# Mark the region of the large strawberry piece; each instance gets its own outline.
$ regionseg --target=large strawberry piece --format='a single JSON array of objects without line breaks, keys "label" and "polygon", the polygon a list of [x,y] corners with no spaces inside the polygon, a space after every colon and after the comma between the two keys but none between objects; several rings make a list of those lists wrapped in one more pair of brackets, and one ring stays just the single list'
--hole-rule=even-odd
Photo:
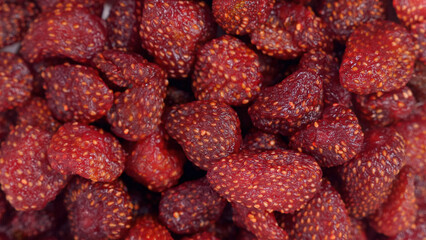
[{"label": "large strawberry piece", "polygon": [[243,148],[246,149],[253,151],[269,150],[280,149],[287,149],[287,145],[284,141],[279,134],[274,134],[266,133],[264,132],[253,128],[251,131],[246,134],[243,140]]},{"label": "large strawberry piece", "polygon": [[208,172],[207,177],[212,187],[220,194],[229,201],[239,203],[248,208],[264,211],[279,211],[285,213],[289,213],[303,208],[306,204],[315,194],[319,187],[321,180],[322,172],[319,166],[311,156],[286,150],[271,150],[260,152],[255,152],[244,150],[239,153],[231,155],[218,161]]},{"label": "large strawberry piece", "polygon": [[35,1],[39,7],[43,12],[46,12],[51,11],[57,8],[70,7],[83,7],[87,9],[93,14],[100,16],[101,16],[103,9],[103,5],[105,2],[105,0],[35,0]]},{"label": "large strawberry piece", "polygon": [[[411,25],[410,30],[410,32],[416,41],[419,47],[418,52],[419,57],[418,55],[419,60],[426,64],[426,19],[422,22]],[[426,13],[426,4],[424,8],[425,10]]]},{"label": "large strawberry piece", "polygon": [[54,199],[65,186],[67,182],[67,177],[53,170],[48,163],[47,154],[47,150],[51,135],[49,132],[29,125],[18,125],[11,132],[5,142],[2,143],[0,159],[0,181],[2,190],[6,193],[6,198],[13,207],[18,210],[39,210],[44,208],[48,202]]},{"label": "large strawberry piece", "polygon": [[237,114],[232,108],[225,104],[214,101],[195,101],[189,103],[178,105],[173,107],[166,117],[165,127],[169,135],[173,138],[180,144],[189,160],[199,167],[206,170],[210,168],[216,161],[233,153],[239,151],[242,140],[239,120]]},{"label": "large strawberry piece", "polygon": [[125,239],[126,240],[156,240],[154,239],[163,240],[173,240],[173,239],[166,227],[161,224],[154,216],[150,215],[146,215],[138,218],[136,220]]},{"label": "large strawberry piece", "polygon": [[33,97],[24,105],[20,107],[16,111],[18,115],[17,120],[17,124],[24,125],[31,125],[36,126],[41,129],[54,133],[60,126],[59,122],[54,118],[52,113],[48,107],[47,101],[43,98],[39,97]]},{"label": "large strawberry piece", "polygon": [[426,21],[426,3],[422,0],[393,0],[393,5],[396,11],[398,17],[402,22],[404,24],[408,27],[413,25],[413,24],[422,22]]},{"label": "large strawberry piece", "polygon": [[348,39],[340,68],[340,79],[342,86],[351,92],[363,95],[381,91],[386,92],[398,89],[402,87],[411,79],[414,69],[414,65],[416,57],[414,50],[414,42],[410,34],[404,27],[389,21],[372,21],[364,24],[358,27]]},{"label": "large strawberry piece", "polygon": [[229,35],[225,35],[221,37],[213,40],[201,47],[198,53],[193,75],[192,76],[193,81],[192,85],[194,92],[196,98],[200,100],[217,100],[230,105],[239,105],[246,104],[256,97],[260,91],[262,76],[260,72],[260,68],[259,59],[256,53],[247,46],[240,40]]}]

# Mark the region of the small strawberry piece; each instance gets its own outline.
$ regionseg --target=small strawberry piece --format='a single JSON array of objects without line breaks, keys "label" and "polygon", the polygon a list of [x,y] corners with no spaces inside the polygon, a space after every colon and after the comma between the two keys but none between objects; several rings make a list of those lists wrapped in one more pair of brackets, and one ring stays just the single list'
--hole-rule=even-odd
[{"label": "small strawberry piece", "polygon": [[343,193],[342,197],[346,204],[349,213],[356,218],[361,218],[366,216],[375,212],[386,199],[391,190],[392,183],[405,161],[405,146],[403,137],[391,128],[379,128],[370,130],[365,133],[364,141],[362,151],[352,160],[339,167],[339,173],[341,177],[343,186]]},{"label": "small strawberry piece", "polygon": [[201,47],[198,53],[192,78],[193,79],[192,86],[195,96],[199,100],[217,100],[230,105],[240,105],[248,103],[257,96],[260,91],[262,76],[260,72],[260,68],[259,59],[256,53],[247,46],[240,40],[229,35],[225,35],[213,40]]},{"label": "small strawberry piece", "polygon": [[413,39],[407,30],[403,27],[395,23],[387,21],[375,21],[366,23],[358,27],[348,39],[340,70],[340,80],[343,87],[352,92],[362,95],[369,94],[381,91],[386,92],[398,89],[404,86],[412,77],[415,60],[414,45]]},{"label": "small strawberry piece", "polygon": [[385,10],[383,1],[379,0],[322,0],[318,9],[319,16],[326,24],[328,30],[333,38],[341,42],[345,42],[353,31],[359,26],[366,22],[385,18]]},{"label": "small strawberry piece", "polygon": [[365,229],[366,228],[366,224],[361,220],[356,219],[351,217],[351,225],[350,231],[351,231],[349,236],[351,236],[352,237],[348,239],[361,240],[368,240]]},{"label": "small strawberry piece", "polygon": [[100,18],[92,14],[85,8],[79,5],[73,7],[71,3],[70,6],[55,9],[55,10],[43,13],[32,23],[22,42],[22,47],[20,51],[25,60],[32,63],[37,62],[45,58],[52,57],[66,57],[78,62],[85,62],[92,58],[96,53],[102,50],[107,41],[106,34],[106,30]]},{"label": "small strawberry piece", "polygon": [[402,22],[404,24],[408,27],[416,23],[426,21],[426,3],[422,0],[393,0],[393,5],[396,11],[398,17]]},{"label": "small strawberry piece", "polygon": [[260,152],[252,152],[245,149],[239,153],[231,155],[218,161],[207,173],[207,177],[211,185],[215,190],[229,201],[239,203],[246,207],[268,212],[277,211],[288,213],[296,211],[304,207],[307,202],[314,196],[320,184],[322,172],[319,166],[311,156],[286,150],[271,150]]},{"label": "small strawberry piece", "polygon": [[65,123],[53,136],[49,144],[48,155],[49,162],[53,169],[65,175],[72,174],[77,174],[85,178],[90,179],[95,182],[99,181],[104,182],[111,182],[118,178],[124,170],[125,162],[125,158],[124,151],[116,138],[110,134],[93,126],[84,125],[80,123]]},{"label": "small strawberry piece", "polygon": [[130,230],[125,240],[156,240],[154,239],[163,240],[173,240],[173,239],[166,227],[163,226],[157,219],[150,215],[147,215],[140,217],[136,220],[134,224]]},{"label": "small strawberry piece", "polygon": [[183,149],[188,159],[197,166],[205,170],[209,169],[214,162],[235,152],[239,151],[242,140],[239,120],[237,114],[232,108],[225,104],[214,101],[195,101],[190,103],[174,106],[170,111],[166,117],[165,127],[169,135],[178,142]]},{"label": "small strawberry piece", "polygon": [[349,216],[344,203],[339,194],[332,186],[328,180],[324,179],[322,182],[320,190],[309,202],[304,209],[296,213],[293,217],[293,221],[294,223],[293,228],[290,234],[295,239],[351,239],[350,233],[351,223]]},{"label": "small strawberry piece", "polygon": [[419,61],[417,61],[414,70],[414,74],[408,85],[412,91],[416,99],[420,102],[426,102],[426,63],[423,63]]},{"label": "small strawberry piece", "polygon": [[357,95],[355,98],[355,106],[358,111],[358,116],[363,120],[367,122],[372,125],[385,126],[403,119],[407,118],[415,107],[416,101],[411,90],[407,86],[402,88],[389,92],[384,93],[380,92],[368,95]]},{"label": "small strawberry piece", "polygon": [[63,64],[67,62],[65,59],[55,58],[49,58],[51,59],[46,59],[36,63],[31,64],[31,69],[33,73],[34,77],[33,84],[33,88],[32,95],[37,96],[43,97],[45,96],[45,92],[43,88],[44,82],[44,78],[43,80],[42,74],[48,67],[53,66],[59,65]]},{"label": "small strawberry piece", "polygon": [[390,236],[394,236],[403,231],[410,228],[411,225],[415,223],[416,217],[417,207],[415,195],[414,177],[413,170],[409,167],[403,167],[393,184],[391,193],[386,201],[373,215],[369,216],[369,224],[378,232]]},{"label": "small strawberry piece", "polygon": [[48,132],[29,125],[27,126],[19,125],[11,132],[5,142],[2,143],[0,159],[0,183],[8,201],[16,210],[39,210],[45,207],[47,203],[54,199],[65,186],[67,182],[67,177],[60,174],[53,170],[48,163],[47,154],[47,149],[51,136]]},{"label": "small strawberry piece", "polygon": [[151,191],[161,192],[177,184],[179,179],[183,173],[183,165],[186,159],[184,154],[181,149],[179,149],[177,145],[172,143],[164,130],[160,130],[138,142],[136,144],[135,148],[127,160],[125,170],[127,175],[128,175],[138,182],[146,186]]},{"label": "small strawberry piece", "polygon": [[199,232],[207,228],[212,224],[219,219],[227,202],[218,195],[209,185],[209,184],[205,178],[201,178],[201,179],[190,181],[169,189],[163,192],[159,208],[160,215],[159,216],[160,220],[173,232],[179,234],[189,234]]},{"label": "small strawberry piece", "polygon": [[23,106],[16,109],[18,115],[17,120],[17,125],[29,125],[36,126],[41,129],[54,133],[60,126],[59,122],[53,117],[52,113],[48,107],[47,101],[45,99],[38,97],[33,97]]},{"label": "small strawberry piece", "polygon": [[230,0],[221,1],[223,0],[212,0],[212,6],[213,14],[217,23],[229,34],[244,35],[252,31],[265,22],[266,22],[276,0]]},{"label": "small strawberry piece", "polygon": [[[418,53],[419,51],[419,60],[426,64],[426,18],[423,22],[411,25],[410,31],[412,35],[416,41],[419,46]],[[425,15],[426,13],[426,4],[424,8],[425,10]]]},{"label": "small strawberry piece", "polygon": [[289,239],[286,231],[279,226],[273,212],[271,213],[247,208],[240,204],[234,203],[232,204],[233,210],[233,219],[236,224],[241,227],[249,231],[255,235],[258,239],[273,240],[284,240]]},{"label": "small strawberry piece", "polygon": [[311,122],[317,120],[320,116],[322,111],[323,97],[323,84],[319,75],[310,70],[300,69],[286,78],[280,83],[272,87],[265,88],[255,102],[250,106],[248,111],[254,126],[263,131],[274,133],[280,133],[283,135],[289,135],[302,128]]},{"label": "small strawberry piece", "polygon": [[33,77],[28,67],[24,61],[19,56],[12,53],[4,52],[0,52],[0,112],[22,105],[26,100],[30,98],[32,87]]},{"label": "small strawberry piece", "polygon": [[143,15],[140,24],[140,29],[139,33],[142,41],[142,47],[154,56],[155,62],[163,69],[167,72],[169,77],[174,78],[183,78],[188,77],[194,63],[196,52],[201,45],[215,36],[215,24],[210,10],[207,4],[203,1],[161,0],[144,0]]},{"label": "small strawberry piece", "polygon": [[325,109],[323,113],[322,119],[310,124],[304,129],[298,132],[291,137],[290,144],[292,148],[302,152],[302,151],[315,157],[315,158],[322,167],[331,167],[341,165],[355,157],[361,150],[364,138],[363,132],[356,116],[349,108],[334,103],[333,105]]},{"label": "small strawberry piece", "polygon": [[113,103],[113,93],[102,80],[95,69],[80,65],[72,65],[67,63],[62,65],[54,66],[48,68],[41,74],[45,81],[44,86],[47,101],[50,109],[55,117],[60,120],[65,122],[74,121],[78,121],[84,123],[90,123],[104,116],[111,107]]},{"label": "small strawberry piece", "polygon": [[55,8],[72,7],[78,6],[79,7],[83,7],[89,10],[90,10],[91,13],[96,15],[101,16],[103,9],[103,5],[105,2],[105,0],[35,0],[35,1],[42,11],[45,12],[51,11],[55,9]]},{"label": "small strawberry piece", "polygon": [[134,207],[128,194],[125,186],[120,180],[109,183],[94,183],[88,180],[82,178],[76,177],[68,186],[64,201],[68,214],[68,219],[71,227],[71,231],[74,239],[91,239],[95,240],[110,239],[121,239],[131,227],[132,213]]},{"label": "small strawberry piece", "polygon": [[10,224],[11,226],[11,230],[14,236],[19,236],[25,239],[27,238],[34,237],[41,234],[46,232],[53,228],[55,224],[55,216],[49,204],[46,208],[39,211],[17,211],[12,220]]},{"label": "small strawberry piece", "polygon": [[253,151],[269,150],[282,149],[287,149],[287,145],[284,141],[278,134],[274,134],[266,133],[256,129],[252,129],[244,138],[243,143],[243,148],[246,149]]},{"label": "small strawberry piece", "polygon": [[202,233],[198,233],[191,236],[181,238],[183,239],[181,240],[220,240],[220,239],[216,237],[213,233],[209,232],[200,232]]}]

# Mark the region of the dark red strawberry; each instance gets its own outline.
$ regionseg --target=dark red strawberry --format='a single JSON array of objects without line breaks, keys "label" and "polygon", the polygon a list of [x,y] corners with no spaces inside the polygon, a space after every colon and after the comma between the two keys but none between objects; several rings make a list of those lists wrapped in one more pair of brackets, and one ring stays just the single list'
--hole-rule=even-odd
[{"label": "dark red strawberry", "polygon": [[164,227],[154,216],[148,215],[137,218],[134,224],[130,230],[125,240],[152,240],[156,239],[161,240],[173,240],[173,239],[166,227]]},{"label": "dark red strawberry", "polygon": [[48,202],[54,199],[65,186],[67,182],[67,177],[60,174],[53,170],[48,163],[47,154],[47,148],[52,134],[39,128],[28,125],[19,125],[14,128],[7,138],[2,144],[0,158],[0,182],[2,190],[6,193],[6,198],[13,207],[18,210],[39,210],[44,208]]},{"label": "dark red strawberry", "polygon": [[26,100],[30,98],[32,87],[33,77],[27,65],[19,56],[12,53],[4,52],[0,52],[0,112],[22,105]]},{"label": "dark red strawberry", "polygon": [[319,118],[321,114],[323,101],[323,85],[320,76],[311,70],[300,69],[286,78],[280,83],[272,87],[265,88],[255,102],[249,108],[249,114],[254,126],[264,131],[274,133],[280,133],[284,135],[289,135],[300,129]]},{"label": "dark red strawberry", "polygon": [[[416,41],[419,47],[418,51],[419,53],[419,60],[426,64],[426,19],[420,23],[412,24],[410,29],[412,29],[410,31],[412,35]],[[425,3],[424,11],[426,15],[426,5]]]},{"label": "dark red strawberry", "polygon": [[64,124],[53,136],[49,144],[48,155],[49,162],[52,168],[64,175],[73,174],[77,174],[85,178],[90,179],[95,182],[99,181],[104,182],[111,182],[118,178],[124,170],[125,164],[125,154],[119,142],[110,134],[95,127],[75,122]]},{"label": "dark red strawberry", "polygon": [[230,105],[238,105],[247,104],[259,94],[262,80],[262,76],[260,72],[260,68],[259,59],[256,53],[247,46],[240,40],[229,35],[225,35],[209,42],[200,48],[195,65],[194,69],[192,86],[195,96],[199,100],[217,100]]},{"label": "dark red strawberry", "polygon": [[127,175],[128,175],[138,182],[146,186],[151,191],[161,192],[177,184],[179,179],[183,173],[183,165],[186,159],[184,154],[179,147],[171,142],[164,130],[160,130],[145,138],[137,143],[131,154],[126,161],[126,166],[125,170]]},{"label": "dark red strawberry", "polygon": [[281,71],[287,67],[287,63],[283,61],[269,56],[264,54],[259,51],[256,51],[257,56],[258,54],[259,60],[259,65],[260,63],[259,70],[262,75],[262,87],[269,87],[274,85],[280,81],[284,78],[284,73]]},{"label": "dark red strawberry", "polygon": [[326,24],[328,30],[333,38],[341,42],[345,42],[353,31],[359,26],[366,22],[385,18],[385,10],[383,2],[384,1],[378,0],[322,0],[318,9],[319,16]]},{"label": "dark red strawberry", "polygon": [[51,203],[45,208],[38,211],[16,211],[16,212],[11,221],[10,224],[11,229],[10,229],[14,236],[18,236],[22,238],[22,239],[26,239],[40,235],[54,228],[56,221],[54,209]]},{"label": "dark red strawberry", "polygon": [[131,227],[132,213],[134,207],[128,194],[125,185],[119,180],[109,183],[94,183],[90,181],[76,176],[68,186],[64,201],[68,214],[68,219],[70,223],[72,236],[76,239],[121,239]]},{"label": "dark red strawberry", "polygon": [[190,181],[169,189],[163,192],[159,208],[160,215],[159,216],[160,220],[172,231],[179,234],[189,234],[199,232],[207,228],[217,220],[219,219],[226,204],[226,201],[219,196],[209,185],[209,184],[205,178],[201,178],[201,179]]},{"label": "dark red strawberry", "polygon": [[351,229],[350,227],[351,238],[349,239],[360,240],[368,240],[365,229],[366,227],[366,223],[361,220],[356,219],[351,217]]},{"label": "dark red strawberry", "polygon": [[217,23],[229,34],[245,35],[245,34],[249,33],[257,28],[267,20],[275,2],[275,0],[226,0],[225,1],[219,0],[212,0],[212,6],[213,14]]},{"label": "dark red strawberry", "polygon": [[181,240],[220,240],[220,239],[216,237],[213,233],[207,232],[200,232],[202,233],[198,233],[191,236],[181,238],[183,239]]},{"label": "dark red strawberry", "polygon": [[315,158],[322,167],[331,167],[341,165],[355,157],[361,150],[364,138],[363,132],[356,116],[349,108],[334,103],[332,106],[326,108],[323,113],[322,119],[310,124],[304,129],[298,132],[291,137],[290,144],[292,148],[302,152],[302,151],[315,157]]},{"label": "dark red strawberry", "polygon": [[271,212],[276,211],[288,213],[301,209],[315,194],[320,184],[322,172],[319,166],[311,156],[286,150],[271,150],[260,152],[252,152],[245,149],[239,153],[231,155],[218,161],[208,172],[207,177],[211,185],[215,190],[229,201],[241,204],[248,208]]},{"label": "dark red strawberry", "polygon": [[215,24],[210,10],[207,4],[203,1],[161,0],[144,0],[143,15],[140,24],[140,29],[139,33],[142,41],[142,47],[146,49],[150,54],[154,56],[155,62],[167,72],[169,77],[176,78],[183,78],[188,77],[194,63],[196,51],[201,45],[215,36]]},{"label": "dark red strawberry", "polygon": [[289,239],[286,231],[279,226],[273,212],[271,213],[254,209],[250,209],[240,204],[234,203],[232,204],[233,210],[233,219],[236,224],[241,227],[249,231],[255,235],[258,239],[273,240],[284,240]]},{"label": "dark red strawberry", "polygon": [[341,85],[351,92],[363,95],[381,91],[384,92],[395,90],[404,86],[412,77],[415,60],[414,45],[413,39],[407,30],[403,27],[395,23],[387,21],[372,21],[364,24],[358,27],[348,39],[340,70],[339,69]]},{"label": "dark red strawberry", "polygon": [[329,181],[325,179],[323,179],[320,190],[308,203],[305,208],[295,214],[292,221],[294,222],[292,230],[289,234],[295,239],[352,239],[350,234],[351,225],[351,221],[342,199],[338,192],[334,189]]},{"label": "dark red strawberry", "polygon": [[67,62],[66,59],[60,58],[49,58],[51,59],[46,59],[36,63],[31,64],[31,69],[33,73],[34,77],[33,84],[33,89],[32,94],[35,96],[45,97],[45,92],[43,88],[44,82],[44,78],[43,80],[42,74],[48,67],[53,66],[59,65],[63,64]]},{"label": "dark red strawberry", "polygon": [[417,61],[415,65],[414,72],[414,74],[408,85],[412,91],[416,99],[420,102],[426,102],[426,64],[419,61]]},{"label": "dark red strawberry", "polygon": [[2,222],[5,220],[2,218],[6,217],[9,209],[9,205],[5,195],[3,192],[3,191],[0,190],[0,221]]},{"label": "dark red strawberry", "polygon": [[73,7],[77,6],[78,7],[83,7],[88,9],[93,14],[97,14],[95,15],[101,16],[103,9],[103,5],[105,2],[105,0],[35,0],[35,1],[39,7],[40,7],[43,12],[48,12],[53,10],[56,8]]},{"label": "dark red strawberry", "polygon": [[367,122],[372,125],[385,126],[403,119],[407,118],[415,107],[416,101],[411,90],[407,86],[399,89],[384,93],[380,92],[368,95],[357,95],[355,98],[355,106],[358,111],[358,116],[363,120]]},{"label": "dark red strawberry", "polygon": [[16,115],[14,111],[7,111],[3,112],[0,112],[0,143],[6,139],[10,132],[13,128],[15,123],[15,115]]},{"label": "dark red strawberry", "polygon": [[416,217],[417,207],[415,195],[414,176],[413,170],[409,167],[403,167],[401,170],[393,184],[392,190],[387,200],[373,215],[369,216],[369,224],[378,232],[390,236],[394,236],[403,231],[410,228],[415,222]]},{"label": "dark red strawberry", "polygon": [[408,27],[413,24],[426,21],[426,3],[422,0],[393,0],[393,5],[396,11],[398,17],[402,22],[404,24]]},{"label": "dark red strawberry", "polygon": [[167,89],[167,95],[165,101],[166,106],[172,106],[181,104],[188,103],[195,100],[193,99],[195,99],[192,93],[192,92],[187,91],[171,86],[170,85]]},{"label": "dark red strawberry", "polygon": [[339,168],[339,173],[341,177],[343,186],[343,193],[342,197],[346,204],[349,213],[356,218],[361,218],[366,216],[375,212],[386,199],[391,191],[392,183],[402,167],[405,160],[405,146],[403,137],[391,128],[379,128],[366,131],[362,151],[356,157]]},{"label": "dark red strawberry", "polygon": [[17,120],[17,124],[24,125],[29,125],[36,126],[41,129],[54,133],[60,126],[59,122],[53,117],[52,113],[48,107],[47,101],[45,99],[38,97],[34,97],[27,101],[24,106],[17,108],[17,113],[18,115]]},{"label": "dark red strawberry", "polygon": [[225,104],[214,101],[195,101],[193,102],[174,106],[170,111],[166,117],[165,127],[169,135],[177,141],[183,149],[189,160],[199,167],[206,170],[210,168],[214,162],[235,152],[239,151],[242,140],[240,126],[240,122],[236,113],[232,108]]},{"label": "dark red strawberry", "polygon": [[274,134],[266,133],[256,129],[252,129],[244,138],[243,143],[243,148],[246,149],[253,151],[262,150],[264,150],[287,149],[287,145],[284,141],[278,134]]},{"label": "dark red strawberry", "polygon": [[247,231],[243,229],[241,229],[237,237],[237,240],[258,240],[257,237],[250,232]]},{"label": "dark red strawberry", "polygon": [[415,224],[412,225],[410,229],[401,232],[397,235],[395,237],[387,238],[390,240],[422,240],[426,238],[426,215],[425,217],[424,214],[422,215],[417,216]]},{"label": "dark red strawberry", "polygon": [[90,13],[87,9],[82,6],[74,6],[70,5],[43,13],[30,25],[29,29],[22,42],[22,47],[20,51],[25,60],[32,63],[37,62],[45,58],[52,57],[66,57],[79,62],[84,62],[89,60],[98,52],[102,50],[107,41],[106,34],[106,30],[100,18]]}]

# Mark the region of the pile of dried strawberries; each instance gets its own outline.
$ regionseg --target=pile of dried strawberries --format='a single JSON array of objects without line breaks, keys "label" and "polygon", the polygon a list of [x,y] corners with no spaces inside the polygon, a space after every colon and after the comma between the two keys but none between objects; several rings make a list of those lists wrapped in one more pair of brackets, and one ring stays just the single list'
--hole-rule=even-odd
[{"label": "pile of dried strawberries", "polygon": [[[0,240],[136,239],[265,240],[310,239],[316,240],[426,239],[426,0],[116,0],[0,0],[0,75]],[[10,51],[12,44],[18,51]]]}]

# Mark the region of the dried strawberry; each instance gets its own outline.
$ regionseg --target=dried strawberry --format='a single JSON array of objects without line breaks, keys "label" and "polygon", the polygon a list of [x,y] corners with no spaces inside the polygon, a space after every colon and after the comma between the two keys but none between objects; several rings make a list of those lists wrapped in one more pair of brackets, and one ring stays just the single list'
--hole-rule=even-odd
[{"label": "dried strawberry", "polygon": [[49,58],[51,59],[46,59],[36,63],[33,63],[31,66],[34,77],[33,84],[33,88],[32,95],[37,96],[43,97],[45,96],[45,92],[43,88],[44,82],[44,80],[42,76],[42,73],[49,67],[63,64],[67,62],[66,59],[58,58]]},{"label": "dried strawberry", "polygon": [[349,236],[351,236],[350,240],[351,239],[362,240],[368,240],[365,229],[366,225],[363,221],[356,219],[351,217],[351,226],[350,231],[351,231]]},{"label": "dried strawberry", "polygon": [[237,237],[237,240],[258,240],[257,237],[250,232],[247,231],[243,229],[241,229]]},{"label": "dried strawberry", "polygon": [[262,87],[266,87],[273,86],[284,78],[284,74],[282,73],[282,69],[284,69],[287,65],[284,61],[274,58],[273,58],[258,51],[256,52],[259,58],[259,65],[260,63],[259,70],[262,75]]},{"label": "dried strawberry", "polygon": [[218,0],[212,0],[212,6],[213,14],[217,23],[229,34],[244,35],[251,32],[266,21],[273,7],[275,0],[250,0],[246,1],[236,0],[228,0],[224,1]]},{"label": "dried strawberry", "polygon": [[143,46],[150,54],[154,56],[155,62],[167,72],[170,78],[184,78],[188,76],[192,68],[194,62],[197,49],[204,43],[214,37],[215,33],[215,26],[211,12],[207,4],[203,1],[145,0],[144,2],[143,15],[140,24],[140,34]]},{"label": "dried strawberry", "polygon": [[30,96],[32,88],[33,77],[27,65],[19,56],[12,53],[4,52],[0,52],[0,112],[22,105]]},{"label": "dried strawberry", "polygon": [[238,151],[242,142],[240,126],[240,122],[236,113],[232,108],[225,104],[214,101],[195,101],[190,103],[174,106],[170,111],[166,117],[165,127],[169,135],[173,138],[180,144],[189,160],[199,167],[206,170],[210,168],[214,162],[233,153]]},{"label": "dried strawberry", "polygon": [[153,239],[164,240],[173,240],[173,239],[166,227],[164,227],[154,216],[146,215],[141,217],[137,218],[134,224],[130,230],[125,240],[149,240]]},{"label": "dried strawberry", "polygon": [[273,240],[284,240],[289,239],[286,231],[279,226],[275,217],[273,213],[266,212],[254,209],[250,209],[240,204],[232,203],[233,211],[233,219],[236,224],[249,231],[255,235],[258,239]]},{"label": "dried strawberry", "polygon": [[126,161],[126,173],[136,181],[146,186],[149,190],[154,191],[161,192],[177,184],[179,179],[183,173],[183,165],[185,161],[185,156],[181,149],[171,142],[164,130],[160,130],[136,143],[136,145],[133,151]]},{"label": "dried strawberry", "polygon": [[103,5],[105,1],[106,0],[34,0],[44,13],[45,12],[51,11],[57,8],[70,7],[75,6],[87,8],[93,14],[97,14],[95,15],[101,16],[103,9]]},{"label": "dried strawberry", "polygon": [[219,196],[209,185],[205,178],[201,178],[201,179],[190,181],[169,189],[163,192],[159,208],[160,213],[159,218],[173,233],[184,234],[196,233],[205,229],[219,219],[226,204],[226,201]]},{"label": "dried strawberry", "polygon": [[45,81],[44,88],[48,105],[54,116],[58,119],[65,122],[72,121],[78,121],[84,123],[90,123],[104,116],[111,107],[113,103],[113,93],[102,80],[95,69],[80,65],[72,65],[67,63],[62,65],[54,66],[48,68],[41,74]]},{"label": "dried strawberry", "polygon": [[322,0],[318,9],[319,16],[326,24],[328,30],[333,38],[341,42],[345,42],[353,31],[359,26],[366,22],[385,18],[385,10],[383,1],[379,0]]},{"label": "dried strawberry", "polygon": [[395,237],[387,238],[390,240],[422,240],[426,238],[426,216],[423,215],[419,216],[421,215],[417,216],[415,224],[412,225],[410,229],[401,232],[397,235]]},{"label": "dried strawberry", "polygon": [[398,18],[408,27],[413,24],[421,22],[426,21],[426,4],[424,1],[420,0],[393,0],[393,5],[396,11]]},{"label": "dried strawberry", "polygon": [[343,193],[342,197],[346,204],[349,213],[356,218],[361,218],[366,216],[375,212],[386,199],[391,190],[392,183],[404,163],[405,157],[405,146],[403,137],[393,129],[389,128],[379,128],[366,131],[362,151],[352,160],[339,167],[339,172],[343,186]]},{"label": "dried strawberry", "polygon": [[65,186],[68,178],[56,172],[50,167],[47,157],[47,149],[51,136],[48,132],[29,125],[19,125],[11,132],[6,141],[2,143],[0,159],[0,181],[2,190],[6,193],[6,198],[13,207],[18,210],[39,210],[45,207],[47,203],[54,199]]},{"label": "dried strawberry", "polygon": [[198,233],[191,236],[181,238],[183,239],[181,240],[220,240],[220,239],[216,237],[213,233],[209,232],[200,232],[202,233]]},{"label": "dried strawberry", "polygon": [[280,83],[272,87],[265,88],[255,102],[249,108],[249,115],[253,122],[254,126],[264,131],[274,133],[280,133],[284,135],[289,135],[300,129],[319,118],[321,114],[323,101],[323,85],[320,76],[311,70],[304,69],[300,69],[289,76]]},{"label": "dried strawberry", "polygon": [[80,123],[65,123],[53,136],[50,142],[48,150],[48,157],[51,167],[64,175],[73,174],[77,174],[85,178],[90,179],[95,182],[99,181],[104,182],[109,182],[113,181],[119,177],[123,171],[125,166],[125,158],[124,151],[116,138],[110,134],[93,126],[84,125]]},{"label": "dried strawberry", "polygon": [[246,207],[264,211],[277,211],[289,213],[301,209],[315,193],[319,187],[321,179],[322,172],[319,166],[311,156],[286,150],[271,150],[260,152],[253,152],[244,150],[239,153],[231,155],[218,161],[208,172],[207,177],[211,185],[215,190],[229,201],[239,203]]},{"label": "dried strawberry", "polygon": [[315,157],[319,164],[324,167],[331,167],[341,165],[355,157],[361,150],[364,138],[363,132],[356,116],[349,108],[334,103],[333,105],[325,109],[323,113],[322,119],[310,124],[304,129],[292,136],[290,143],[291,147],[302,152],[302,151]]},{"label": "dried strawberry", "polygon": [[32,63],[37,62],[45,58],[52,57],[66,57],[79,62],[85,62],[92,58],[97,52],[101,51],[106,43],[106,30],[100,18],[92,14],[85,8],[81,6],[68,6],[47,12],[42,13],[31,25],[22,42],[22,47],[20,51],[25,60]]},{"label": "dried strawberry", "polygon": [[45,99],[38,97],[34,97],[27,101],[24,106],[17,108],[17,113],[18,115],[17,120],[17,124],[24,125],[29,125],[36,126],[41,129],[54,133],[60,126],[59,122],[53,117],[52,113],[48,107],[47,101]]},{"label": "dried strawberry", "polygon": [[165,101],[166,106],[172,106],[187,103],[194,101],[194,97],[192,93],[192,92],[187,91],[171,86],[170,85],[167,89],[167,95]]},{"label": "dried strawberry", "polygon": [[378,232],[390,236],[395,236],[400,232],[410,228],[411,225],[415,223],[417,207],[415,195],[414,177],[413,170],[409,167],[403,167],[393,184],[392,190],[387,200],[373,215],[369,216],[369,224]]},{"label": "dried strawberry", "polygon": [[366,23],[358,27],[348,39],[346,48],[340,69],[340,79],[342,86],[351,92],[363,95],[381,91],[385,92],[395,90],[404,86],[411,78],[415,61],[414,47],[414,43],[408,31],[403,27],[395,23],[387,21],[375,21]]},{"label": "dried strawberry", "polygon": [[127,189],[120,180],[109,183],[94,183],[88,180],[82,178],[76,177],[68,186],[64,201],[68,213],[68,217],[71,227],[71,231],[74,239],[121,239],[126,233],[131,226],[133,206],[130,197],[127,192]]},{"label": "dried strawberry", "polygon": [[253,151],[262,150],[264,150],[287,149],[287,145],[284,141],[279,135],[275,134],[266,133],[259,130],[253,129],[244,137],[243,146],[243,148],[246,149]]},{"label": "dried strawberry", "polygon": [[[426,64],[426,18],[423,22],[411,25],[410,31],[412,35],[416,41],[419,46],[418,53],[419,51],[419,60]],[[426,4],[424,8],[425,10],[425,15],[426,13]]]},{"label": "dried strawberry", "polygon": [[417,61],[415,65],[414,72],[414,74],[408,85],[412,91],[416,99],[420,102],[426,102],[426,64],[419,61]]},{"label": "dried strawberry", "polygon": [[12,220],[10,224],[11,226],[11,230],[14,236],[18,236],[24,239],[37,236],[50,230],[55,226],[55,215],[53,209],[54,209],[50,203],[47,207],[39,211],[17,211]]},{"label": "dried strawberry", "polygon": [[3,112],[0,112],[0,143],[4,140],[6,139],[12,129],[13,129],[15,120],[15,112],[13,111],[7,111]]},{"label": "dried strawberry", "polygon": [[357,95],[355,98],[355,106],[358,111],[358,116],[363,120],[373,125],[385,126],[403,119],[407,117],[411,113],[415,106],[416,101],[411,90],[407,86],[399,89],[389,92],[384,93],[380,92],[368,95]]}]

